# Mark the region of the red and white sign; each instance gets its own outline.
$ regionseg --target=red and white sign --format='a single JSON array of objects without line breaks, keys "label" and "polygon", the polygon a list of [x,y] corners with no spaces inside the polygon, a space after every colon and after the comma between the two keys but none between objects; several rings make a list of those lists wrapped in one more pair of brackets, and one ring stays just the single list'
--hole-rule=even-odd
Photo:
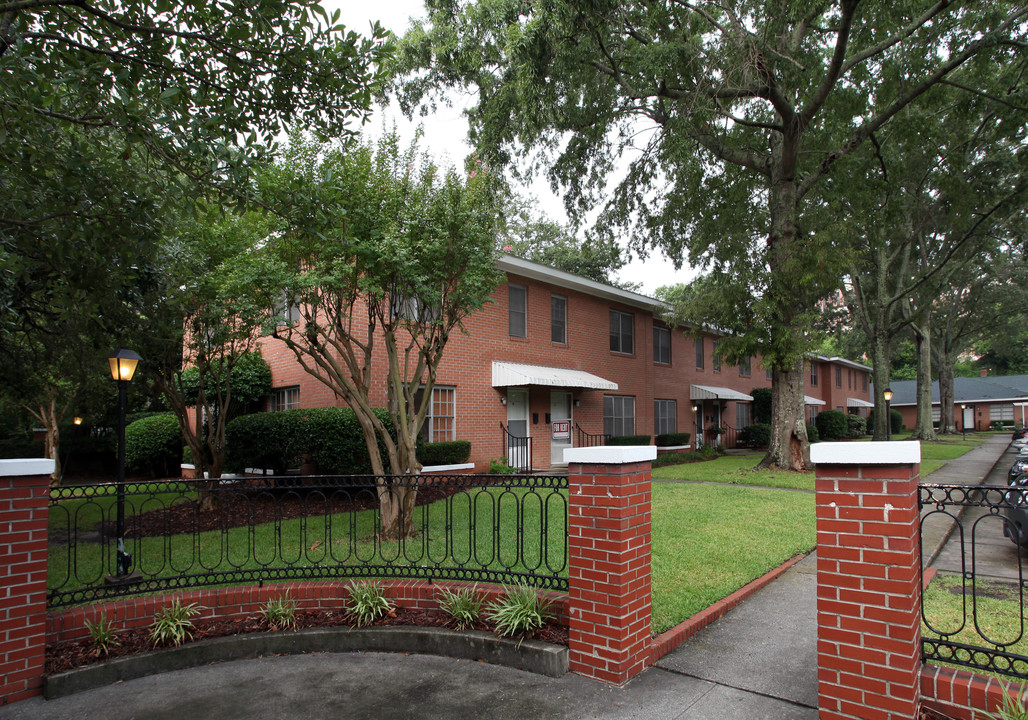
[{"label": "red and white sign", "polygon": [[571,440],[571,430],[570,421],[556,421],[551,424],[552,440]]}]

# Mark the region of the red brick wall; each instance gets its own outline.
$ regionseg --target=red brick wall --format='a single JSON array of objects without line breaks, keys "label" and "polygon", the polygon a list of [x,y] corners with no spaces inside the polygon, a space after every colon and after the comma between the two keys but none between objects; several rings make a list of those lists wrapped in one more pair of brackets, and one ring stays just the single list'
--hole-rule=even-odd
[{"label": "red brick wall", "polygon": [[[53,461],[31,461],[0,461],[0,558],[4,559],[0,572],[2,587],[0,594],[0,706],[41,693],[45,651],[48,491]],[[15,462],[41,466],[46,464],[39,475],[6,474],[8,468],[18,474]]]},{"label": "red brick wall", "polygon": [[569,464],[569,604],[569,666],[575,673],[619,685],[642,671],[652,661],[650,548],[651,544],[650,488],[650,461],[627,464]]}]

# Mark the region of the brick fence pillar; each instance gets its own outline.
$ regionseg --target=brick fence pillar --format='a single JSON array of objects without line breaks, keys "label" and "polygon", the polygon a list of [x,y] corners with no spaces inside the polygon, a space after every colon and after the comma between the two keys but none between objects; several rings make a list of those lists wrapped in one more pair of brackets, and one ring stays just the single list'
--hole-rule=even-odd
[{"label": "brick fence pillar", "polygon": [[816,465],[819,711],[821,720],[852,718],[863,720],[916,720],[919,711],[921,658],[920,635],[920,568],[918,495],[920,446],[917,442],[821,443],[811,446],[811,459]]},{"label": "brick fence pillar", "polygon": [[572,672],[606,682],[620,684],[642,671],[650,661],[651,585],[650,557],[651,543],[651,462],[657,454],[653,446],[571,448],[564,453],[569,467],[569,663]]},{"label": "brick fence pillar", "polygon": [[54,469],[54,460],[29,459],[25,460],[0,460],[0,706],[41,694],[45,657],[48,506],[50,476]]}]

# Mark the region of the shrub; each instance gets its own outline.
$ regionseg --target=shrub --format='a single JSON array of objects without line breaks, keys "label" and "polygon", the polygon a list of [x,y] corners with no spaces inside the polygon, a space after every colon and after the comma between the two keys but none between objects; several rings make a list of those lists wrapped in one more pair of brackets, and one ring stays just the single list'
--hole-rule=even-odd
[{"label": "shrub", "polygon": [[151,627],[150,638],[155,646],[171,643],[177,646],[187,639],[191,639],[194,626],[191,618],[199,614],[201,609],[194,603],[183,607],[177,599],[173,604],[164,608],[156,613],[154,622]]},{"label": "shrub", "polygon": [[806,427],[808,437],[808,441],[811,443],[820,442],[820,436],[818,430],[815,425],[811,424],[807,424]]},{"label": "shrub", "polygon": [[756,423],[744,427],[739,431],[738,440],[739,443],[748,447],[755,448],[767,447],[769,445],[771,436],[771,425],[763,423]]},{"label": "shrub", "polygon": [[449,465],[466,463],[470,457],[471,445],[470,441],[448,441],[442,442],[427,443],[417,447],[416,454],[418,461],[425,465]]},{"label": "shrub", "polygon": [[690,433],[667,433],[665,434],[660,434],[655,437],[655,445],[659,447],[686,445],[688,444],[691,436]]},{"label": "shrub", "polygon": [[853,414],[847,414],[846,417],[848,425],[848,437],[854,438],[861,437],[866,434],[866,420],[861,416]]},{"label": "shrub", "polygon": [[540,598],[536,590],[526,586],[520,586],[506,591],[503,597],[487,606],[491,616],[496,625],[496,633],[502,636],[524,635],[543,627],[552,616],[550,611],[551,601]]},{"label": "shrub", "polygon": [[[890,408],[891,431],[895,435],[902,431],[903,427],[902,414],[897,410]],[[873,413],[867,418],[867,427],[866,429],[868,433],[873,433],[874,429],[874,417]]]},{"label": "shrub", "polygon": [[351,584],[348,589],[349,597],[349,613],[358,626],[368,625],[380,618],[393,609],[392,605],[385,596],[382,586],[371,581],[358,581]]},{"label": "shrub", "polygon": [[438,602],[440,609],[447,614],[451,622],[458,631],[473,627],[480,618],[484,604],[484,599],[477,593],[477,584],[471,588],[465,587],[451,590],[445,587],[440,587]]},{"label": "shrub", "polygon": [[826,440],[837,440],[847,437],[848,429],[848,422],[844,413],[837,410],[825,410],[818,414],[815,422],[820,438]]},{"label": "shrub", "polygon": [[138,420],[127,426],[125,430],[125,444],[126,467],[133,472],[147,472],[153,477],[166,477],[172,474],[178,476],[182,453],[182,440],[179,422],[175,415],[167,412]]},{"label": "shrub", "polygon": [[612,436],[607,441],[607,445],[614,446],[625,446],[646,445],[650,445],[651,435],[629,435],[627,436]]},{"label": "shrub", "polygon": [[275,630],[292,629],[296,627],[296,601],[287,595],[286,596],[269,599],[262,612],[270,628]]},{"label": "shrub", "polygon": [[[314,464],[318,474],[366,474],[372,471],[362,429],[355,413],[350,408],[313,408],[249,414],[232,420],[226,427],[226,441],[227,447],[226,468],[237,472],[247,467],[272,468],[276,474],[283,474],[287,468],[298,466],[303,458]],[[386,409],[375,409],[376,414],[391,432],[392,422]],[[385,456],[385,448],[380,444],[381,451]]]},{"label": "shrub", "polygon": [[107,619],[106,614],[102,613],[98,621],[94,623],[87,620],[85,624],[90,636],[91,641],[93,645],[93,654],[97,656],[106,656],[112,648],[119,646],[120,642],[114,629],[113,623]]},{"label": "shrub", "polygon": [[670,465],[683,464],[692,462],[696,462],[708,459],[701,451],[693,451],[689,452],[672,452],[659,454],[652,462],[652,468],[661,467]]},{"label": "shrub", "polygon": [[513,474],[517,473],[517,469],[509,465],[507,457],[502,457],[498,459],[491,459],[489,473],[492,474]]},{"label": "shrub", "polygon": [[771,420],[772,396],[772,390],[769,388],[754,388],[750,393],[753,398],[752,407],[752,412],[753,424],[770,424]]}]

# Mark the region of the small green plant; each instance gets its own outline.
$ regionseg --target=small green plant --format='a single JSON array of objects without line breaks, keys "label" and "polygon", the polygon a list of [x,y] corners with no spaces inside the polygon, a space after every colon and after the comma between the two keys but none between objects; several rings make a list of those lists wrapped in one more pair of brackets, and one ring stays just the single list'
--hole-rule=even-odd
[{"label": "small green plant", "polygon": [[201,610],[198,605],[194,603],[183,607],[177,599],[176,601],[156,613],[154,622],[151,627],[150,638],[155,646],[168,644],[179,645],[184,641],[192,638],[192,632],[195,628],[191,618],[199,614]]},{"label": "small green plant", "polygon": [[526,586],[519,586],[512,589],[506,589],[502,597],[489,604],[488,610],[496,626],[496,632],[501,636],[527,635],[544,626],[552,616],[550,609],[553,601],[541,599],[535,590]]},{"label": "small green plant", "polygon": [[262,612],[270,627],[275,630],[292,629],[296,627],[296,602],[287,595],[287,596],[269,599]]},{"label": "small green plant", "polygon": [[394,608],[384,594],[383,588],[379,585],[370,581],[359,581],[351,584],[349,588],[350,604],[349,612],[359,626],[368,625],[381,617]]},{"label": "small green plant", "polygon": [[453,591],[444,587],[440,588],[438,602],[440,607],[450,618],[456,630],[463,630],[474,626],[483,611],[484,599],[477,593],[477,584],[471,588],[464,587]]},{"label": "small green plant", "polygon": [[517,472],[517,470],[508,464],[508,458],[504,456],[498,459],[491,459],[489,473],[492,474],[513,474]]},{"label": "small green plant", "polygon": [[1026,707],[1026,701],[1028,701],[1028,692],[1021,694],[1011,694],[1009,691],[1009,686],[1005,686],[1002,707],[995,713],[983,712],[982,715],[989,720],[1028,720],[1028,707]]},{"label": "small green plant", "polygon": [[117,647],[120,643],[113,628],[113,623],[107,619],[105,614],[101,614],[99,619],[94,623],[87,620],[85,624],[89,632],[94,649],[93,650],[94,655],[101,656],[106,656],[113,647]]}]

